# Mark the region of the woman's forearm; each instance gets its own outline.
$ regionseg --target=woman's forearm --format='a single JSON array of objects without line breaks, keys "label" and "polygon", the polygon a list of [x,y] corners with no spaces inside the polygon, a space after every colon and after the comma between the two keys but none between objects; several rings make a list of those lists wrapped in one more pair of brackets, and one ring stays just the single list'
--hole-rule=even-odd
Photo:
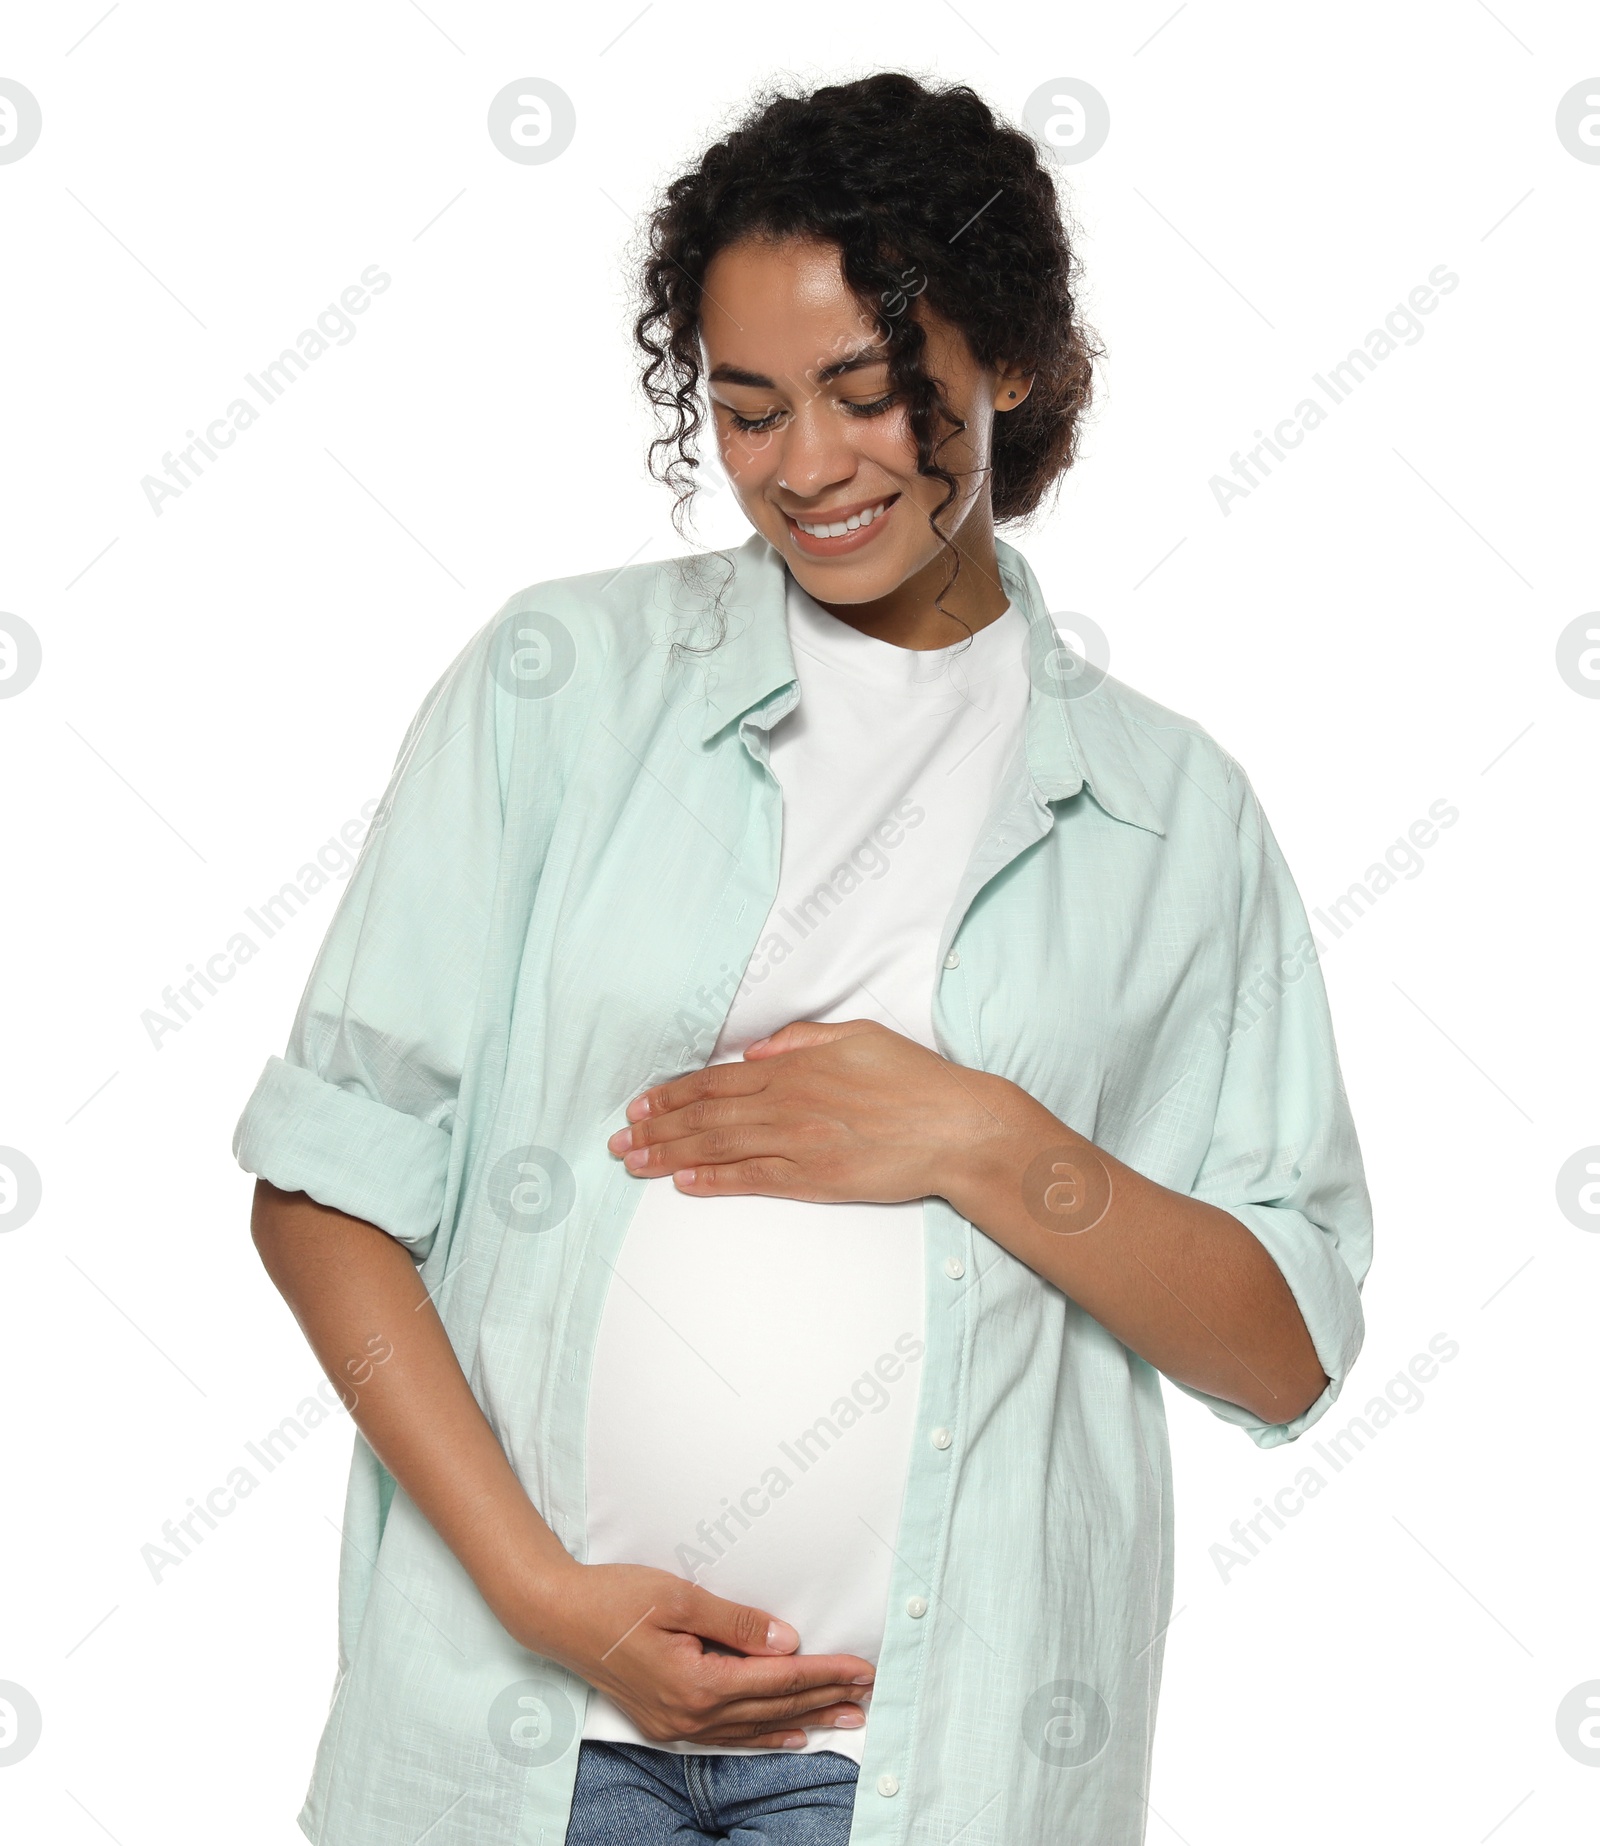
[{"label": "woman's forearm", "polygon": [[531,1503],[474,1395],[407,1248],[371,1224],[258,1180],[252,1212],[252,1235],[263,1262],[368,1444],[460,1561],[501,1621],[521,1620],[545,1599],[573,1560]]},{"label": "woman's forearm", "polygon": [[956,1209],[1005,1249],[1061,1289],[1125,1344],[1169,1377],[1246,1408],[1272,1424],[1291,1421],[1320,1397],[1328,1382],[1297,1304],[1271,1254],[1233,1214],[1159,1185],[1086,1141],[1013,1083],[979,1073],[960,1073],[981,1083],[994,1131],[955,1149],[940,1188]]}]

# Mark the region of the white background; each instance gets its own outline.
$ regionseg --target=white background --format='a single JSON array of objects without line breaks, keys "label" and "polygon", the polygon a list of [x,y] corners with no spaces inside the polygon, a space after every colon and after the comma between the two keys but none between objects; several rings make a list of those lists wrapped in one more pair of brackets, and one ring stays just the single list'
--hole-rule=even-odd
[{"label": "white background", "polygon": [[[39,1747],[0,1774],[0,1826],[17,1842],[289,1844],[333,1679],[335,1563],[350,1424],[325,1424],[184,1562],[155,1582],[140,1553],[316,1386],[317,1367],[254,1255],[230,1134],[266,1056],[279,1050],[338,889],[332,885],[158,1051],[140,1018],[384,787],[403,729],[443,665],[519,586],[684,549],[641,459],[648,430],[629,339],[627,240],[656,189],[770,77],[797,87],[892,65],[970,82],[1013,121],[1041,83],[1080,77],[1109,99],[1109,141],[1069,175],[1093,320],[1110,350],[1094,427],[1052,516],[1002,534],[1026,553],[1054,610],[1086,612],[1109,633],[1115,674],[1208,727],[1251,774],[1309,908],[1335,899],[1441,798],[1461,817],[1327,954],[1324,969],[1377,1214],[1365,1353],[1340,1405],[1298,1445],[1266,1453],[1173,1391],[1179,1577],[1152,1783],[1152,1843],[1557,1842],[1592,1836],[1600,1776],[1560,1747],[1557,1704],[1600,1670],[1594,1579],[1594,1279],[1600,1244],[1557,1209],[1556,1172],[1600,1134],[1593,1077],[1594,761],[1600,706],[1557,675],[1556,637],[1600,600],[1594,577],[1596,224],[1600,174],[1557,140],[1557,100],[1600,70],[1600,24],[1575,3],[1111,6],[1031,11],[999,0],[826,9],[682,6],[142,5],[13,13],[0,66],[42,104],[39,145],[0,173],[4,315],[0,602],[42,637],[40,678],[0,708],[5,871],[0,1139],[37,1163],[45,1202],[0,1244],[6,1496],[0,1678],[26,1686],[45,1714]],[[374,262],[393,286],[191,489],[153,514],[140,482]],[[1261,487],[1222,513],[1208,484],[1441,262],[1460,285]],[[489,98],[527,75],[557,82],[577,105],[577,138],[552,164],[513,165],[488,140]],[[1441,1332],[1460,1354],[1338,1475],[1313,1451]],[[1225,1582],[1211,1549],[1308,1464],[1329,1484]],[[703,542],[736,543],[748,528],[724,495]]]}]

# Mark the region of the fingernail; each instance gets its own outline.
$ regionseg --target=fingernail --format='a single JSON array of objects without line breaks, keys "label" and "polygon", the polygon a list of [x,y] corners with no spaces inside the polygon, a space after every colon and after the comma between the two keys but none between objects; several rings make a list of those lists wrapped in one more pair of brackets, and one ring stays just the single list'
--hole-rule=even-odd
[{"label": "fingernail", "polygon": [[625,1113],[629,1121],[638,1121],[649,1114],[649,1104],[647,1096],[640,1096],[632,1101],[628,1106]]},{"label": "fingernail", "polygon": [[680,1186],[688,1186],[694,1184],[696,1179],[696,1170],[691,1167],[679,1170],[675,1176]]},{"label": "fingernail", "polygon": [[747,1052],[751,1050],[756,1050],[768,1043],[770,1035],[766,1035],[753,1041],[747,1047]]},{"label": "fingernail", "polygon": [[624,1164],[632,1171],[638,1171],[648,1164],[649,1158],[649,1150],[645,1148],[631,1150],[624,1155]]},{"label": "fingernail", "polygon": [[631,1145],[631,1129],[625,1128],[613,1134],[608,1140],[608,1148],[615,1154],[625,1153]]},{"label": "fingernail", "polygon": [[853,1677],[849,1683],[856,1685],[872,1685],[875,1675],[869,1672],[868,1674]]},{"label": "fingernail", "polygon": [[798,1645],[799,1638],[798,1633],[791,1625],[778,1620],[774,1620],[769,1623],[766,1636],[766,1645],[775,1651],[788,1652]]},{"label": "fingernail", "polygon": [[838,1715],[834,1721],[834,1728],[859,1728],[865,1724],[865,1714],[858,1710],[844,1712]]},{"label": "fingernail", "polygon": [[803,1733],[791,1733],[783,1739],[783,1747],[787,1749],[804,1749],[806,1739]]}]

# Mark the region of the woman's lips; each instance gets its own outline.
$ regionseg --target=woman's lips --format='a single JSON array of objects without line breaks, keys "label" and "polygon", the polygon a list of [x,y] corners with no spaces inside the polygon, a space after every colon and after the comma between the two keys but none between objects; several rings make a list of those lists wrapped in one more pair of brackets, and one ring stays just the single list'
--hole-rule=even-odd
[{"label": "woman's lips", "polygon": [[[852,552],[871,542],[890,517],[900,494],[885,496],[881,502],[868,502],[864,506],[840,511],[844,518],[872,506],[882,505],[884,510],[863,526],[835,537],[820,537],[802,530],[797,520],[790,514],[784,514],[792,545],[809,556],[833,557]],[[838,523],[839,515],[819,516],[807,523]]]}]

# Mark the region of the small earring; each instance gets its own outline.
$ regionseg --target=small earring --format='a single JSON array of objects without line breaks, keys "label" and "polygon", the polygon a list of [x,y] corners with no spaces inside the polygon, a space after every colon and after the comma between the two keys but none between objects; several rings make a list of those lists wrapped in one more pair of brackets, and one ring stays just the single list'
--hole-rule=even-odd
[{"label": "small earring", "polygon": [[1008,397],[1015,398],[1016,394],[1017,393],[1014,390],[1008,391]]}]

